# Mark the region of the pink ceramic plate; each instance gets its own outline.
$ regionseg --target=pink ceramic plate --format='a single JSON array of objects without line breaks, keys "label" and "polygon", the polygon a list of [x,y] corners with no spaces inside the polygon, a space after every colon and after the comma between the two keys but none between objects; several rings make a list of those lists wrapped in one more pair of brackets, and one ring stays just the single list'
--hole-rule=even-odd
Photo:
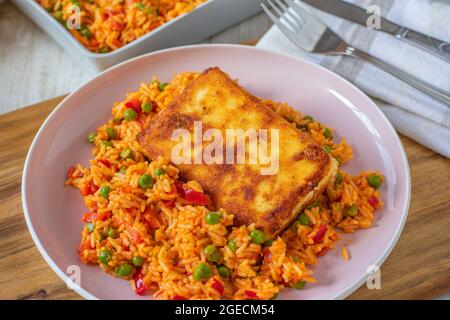
[{"label": "pink ceramic plate", "polygon": [[355,152],[354,160],[344,168],[352,173],[370,169],[380,170],[386,175],[386,181],[381,190],[386,204],[385,209],[378,213],[375,226],[370,229],[343,236],[351,254],[351,260],[347,262],[340,257],[340,245],[319,260],[315,276],[317,284],[308,286],[305,290],[285,290],[280,294],[279,299],[335,299],[344,298],[364,283],[369,266],[382,264],[396,244],[407,216],[410,198],[410,179],[408,165],[404,150],[398,136],[386,118],[366,95],[345,80],[321,67],[299,59],[244,46],[222,45],[203,45],[171,49],[142,56],[113,67],[82,86],[69,96],[52,112],[39,131],[32,144],[25,165],[22,188],[24,213],[31,234],[42,255],[56,273],[64,280],[79,266],[81,274],[81,286],[75,290],[86,299],[133,299],[140,298],[131,290],[128,282],[114,278],[104,273],[98,267],[81,264],[76,252],[83,224],[79,219],[86,210],[79,192],[63,185],[69,165],[79,163],[87,165],[91,156],[91,146],[86,143],[86,135],[109,118],[113,103],[123,99],[127,93],[138,88],[141,82],[149,82],[154,75],[167,82],[174,74],[186,71],[200,71],[212,66],[219,66],[255,95],[277,101],[284,101],[337,130],[337,138],[346,137]]}]

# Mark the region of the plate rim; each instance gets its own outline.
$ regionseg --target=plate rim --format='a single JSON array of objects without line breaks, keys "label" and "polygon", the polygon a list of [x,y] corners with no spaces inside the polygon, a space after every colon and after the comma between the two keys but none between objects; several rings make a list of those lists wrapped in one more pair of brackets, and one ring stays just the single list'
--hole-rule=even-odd
[{"label": "plate rim", "polygon": [[[126,60],[111,67],[99,73],[84,83],[79,86],[61,101],[51,112],[44,121],[37,132],[28,150],[23,171],[21,185],[21,201],[27,227],[36,246],[40,254],[58,276],[67,284],[70,282],[72,289],[82,297],[89,300],[96,300],[100,299],[80,286],[78,286],[71,282],[69,276],[59,268],[49,255],[41,243],[31,222],[30,213],[27,204],[27,178],[29,171],[31,156],[40,137],[51,120],[55,115],[73,95],[86,86],[100,78],[106,74],[133,62],[153,56],[178,51],[197,49],[201,50],[209,48],[224,48],[257,51],[299,61],[325,72],[339,80],[344,82],[358,92],[374,109],[381,117],[394,137],[396,146],[400,152],[402,164],[405,170],[405,185],[407,193],[402,206],[404,208],[401,217],[400,223],[397,227],[394,235],[389,243],[375,263],[379,267],[381,267],[398,242],[409,214],[411,198],[411,178],[410,169],[406,153],[403,145],[398,134],[391,123],[386,116],[377,106],[369,96],[349,81],[336,73],[324,67],[294,55],[282,53],[251,46],[231,44],[197,44],[177,47],[155,51]],[[339,300],[344,299],[360,287],[366,279],[368,273],[365,273],[356,281],[352,285],[345,288],[333,296],[328,299],[332,300]]]}]

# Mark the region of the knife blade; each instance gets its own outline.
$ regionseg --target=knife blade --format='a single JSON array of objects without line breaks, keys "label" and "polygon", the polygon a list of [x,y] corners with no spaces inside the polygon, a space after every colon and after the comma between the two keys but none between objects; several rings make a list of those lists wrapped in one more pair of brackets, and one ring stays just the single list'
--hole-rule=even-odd
[{"label": "knife blade", "polygon": [[[381,20],[381,26],[380,30],[396,37],[409,43],[417,46],[450,62],[450,44],[445,42],[420,33],[401,26],[380,16]],[[339,0],[300,0],[320,10],[367,27],[367,22],[369,15],[365,10],[355,5]]]}]

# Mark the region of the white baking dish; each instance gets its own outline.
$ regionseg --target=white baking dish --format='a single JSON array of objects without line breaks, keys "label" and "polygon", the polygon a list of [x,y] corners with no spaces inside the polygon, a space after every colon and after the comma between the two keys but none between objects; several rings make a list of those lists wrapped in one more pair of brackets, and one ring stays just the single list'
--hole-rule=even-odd
[{"label": "white baking dish", "polygon": [[119,49],[106,54],[93,53],[87,49],[72,36],[65,28],[34,0],[13,0],[11,1],[65,49],[90,68],[96,71],[100,71],[125,60],[143,54],[160,49],[183,45],[196,43],[240,21],[257,13],[260,9],[260,0],[211,0],[199,6],[190,13],[180,16]]}]

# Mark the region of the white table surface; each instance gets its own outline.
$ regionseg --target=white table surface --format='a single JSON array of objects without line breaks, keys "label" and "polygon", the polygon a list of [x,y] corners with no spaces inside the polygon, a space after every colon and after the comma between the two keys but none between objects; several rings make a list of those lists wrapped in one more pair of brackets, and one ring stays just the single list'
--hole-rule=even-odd
[{"label": "white table surface", "polygon": [[[0,0],[0,114],[8,112],[48,99],[68,93],[95,75],[81,66],[45,33],[9,2],[4,3]],[[264,14],[259,14],[205,41],[207,42],[218,43],[239,43],[260,38],[272,25],[268,18]]]}]

